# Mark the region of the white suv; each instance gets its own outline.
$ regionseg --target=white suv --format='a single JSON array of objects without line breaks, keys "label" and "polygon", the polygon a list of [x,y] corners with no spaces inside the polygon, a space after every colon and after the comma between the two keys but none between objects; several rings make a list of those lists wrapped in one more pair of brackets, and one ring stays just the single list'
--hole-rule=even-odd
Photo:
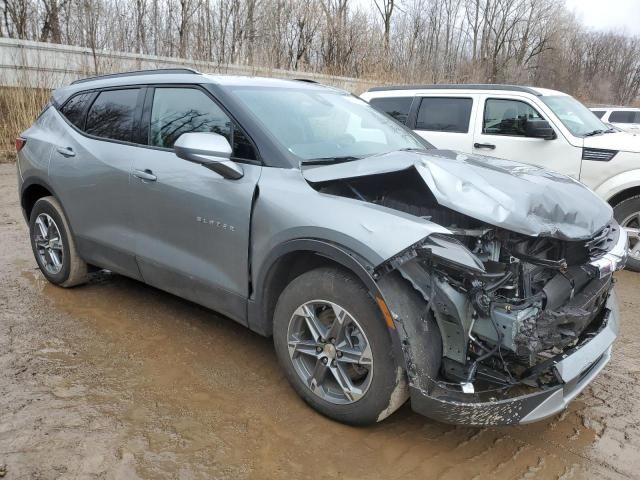
[{"label": "white suv", "polygon": [[487,155],[533,164],[568,175],[586,184],[614,207],[614,214],[619,223],[627,229],[629,236],[629,268],[640,272],[640,137],[608,127],[580,102],[565,93],[548,89],[506,85],[429,85],[425,86],[400,86],[372,88],[361,96],[375,107],[411,128],[438,148]]},{"label": "white suv", "polygon": [[640,108],[630,107],[594,107],[589,109],[599,118],[604,122],[612,125],[630,133],[640,133]]}]

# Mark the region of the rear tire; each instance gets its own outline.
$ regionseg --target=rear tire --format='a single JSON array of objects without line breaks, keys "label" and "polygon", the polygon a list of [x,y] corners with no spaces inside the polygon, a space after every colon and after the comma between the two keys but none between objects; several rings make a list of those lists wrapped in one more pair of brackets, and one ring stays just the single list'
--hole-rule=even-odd
[{"label": "rear tire", "polygon": [[75,244],[68,222],[58,201],[52,196],[40,198],[35,204],[30,215],[30,236],[33,253],[40,269],[47,280],[54,284],[64,287],[71,287],[86,283],[89,277],[88,272],[88,265],[78,255]]},{"label": "rear tire", "polygon": [[278,300],[274,315],[274,341],[276,353],[289,381],[298,394],[311,406],[320,413],[339,422],[356,425],[372,424],[385,418],[402,405],[408,396],[404,371],[393,358],[391,339],[384,318],[363,284],[351,273],[336,268],[324,267],[307,272],[294,279],[285,289]]},{"label": "rear tire", "polygon": [[627,269],[640,273],[640,195],[636,195],[617,204],[614,208],[614,217],[622,227],[626,229],[629,236],[629,254],[626,265]]}]

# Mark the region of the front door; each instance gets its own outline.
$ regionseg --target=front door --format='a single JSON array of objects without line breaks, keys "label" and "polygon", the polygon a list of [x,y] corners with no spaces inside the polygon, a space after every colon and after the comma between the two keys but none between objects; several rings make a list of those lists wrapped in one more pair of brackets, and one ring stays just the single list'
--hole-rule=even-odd
[{"label": "front door", "polygon": [[[485,95],[475,123],[475,131],[472,152],[540,166],[546,169],[559,172],[579,180],[581,159],[581,149],[573,146],[569,143],[551,119],[545,117],[524,98]],[[525,124],[528,119],[546,119],[554,129],[557,137],[552,140],[526,137]]]},{"label": "front door", "polygon": [[[262,168],[256,160],[254,147],[241,130],[206,92],[196,87],[158,87],[148,88],[145,111],[151,111],[143,121],[148,129],[148,147],[134,161],[132,176],[134,183],[134,201],[131,206],[136,227],[136,255],[143,278],[148,283],[221,312],[242,323],[246,323],[246,300],[248,296],[248,264],[251,209],[256,187]],[[227,179],[203,166],[178,158],[171,149],[178,136],[188,132],[213,132],[225,136],[233,146],[232,160],[240,161],[245,175],[237,180]]]}]

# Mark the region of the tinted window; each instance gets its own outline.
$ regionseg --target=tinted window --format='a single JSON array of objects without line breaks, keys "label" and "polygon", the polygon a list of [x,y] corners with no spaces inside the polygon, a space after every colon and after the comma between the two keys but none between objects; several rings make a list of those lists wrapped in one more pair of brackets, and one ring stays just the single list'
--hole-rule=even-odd
[{"label": "tinted window", "polygon": [[88,112],[85,131],[90,134],[110,139],[126,141],[131,141],[138,94],[138,89],[124,89],[122,90],[104,91],[99,94]]},{"label": "tinted window", "polygon": [[67,101],[64,106],[60,109],[61,113],[73,124],[82,130],[84,126],[84,121],[87,104],[92,97],[92,93],[85,93],[83,94],[76,95]]},{"label": "tinted window", "polygon": [[601,119],[604,115],[607,112],[599,110],[598,110],[594,110],[592,111],[595,116]]},{"label": "tinted window", "polygon": [[248,159],[256,159],[253,146],[240,129],[235,126],[232,121],[218,105],[201,90],[190,88],[158,88],[155,90],[151,117],[150,134],[149,144],[170,149],[182,133],[197,132],[210,132],[219,134],[225,137],[233,147],[233,157]]},{"label": "tinted window", "polygon": [[467,133],[469,125],[472,103],[472,99],[468,98],[423,98],[420,104],[416,125],[416,129],[424,130],[450,132]]},{"label": "tinted window", "polygon": [[413,99],[413,97],[396,97],[394,98],[377,98],[371,99],[369,103],[378,110],[389,115],[405,125]]},{"label": "tinted window", "polygon": [[631,111],[613,111],[609,117],[609,121],[615,123],[636,123],[640,121],[640,117],[639,112]]},{"label": "tinted window", "polygon": [[526,121],[529,119],[540,119],[542,118],[535,109],[525,102],[515,100],[487,99],[485,107],[483,125],[483,134],[519,136],[526,136]]}]

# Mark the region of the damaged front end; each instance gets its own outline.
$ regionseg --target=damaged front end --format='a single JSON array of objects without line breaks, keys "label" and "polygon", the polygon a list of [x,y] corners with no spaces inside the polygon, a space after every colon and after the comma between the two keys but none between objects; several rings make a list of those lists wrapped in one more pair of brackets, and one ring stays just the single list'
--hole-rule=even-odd
[{"label": "damaged front end", "polygon": [[[377,266],[374,275],[393,313],[405,360],[413,409],[424,415],[450,424],[493,425],[535,422],[559,412],[592,381],[610,359],[611,346],[618,333],[618,314],[613,285],[613,272],[624,267],[627,243],[626,234],[611,217],[609,208],[593,195],[596,213],[589,216],[590,204],[575,205],[582,211],[571,211],[572,200],[562,192],[572,189],[588,201],[592,193],[564,177],[522,169],[515,180],[506,182],[505,190],[517,190],[532,183],[551,201],[518,192],[531,208],[516,212],[509,210],[507,220],[488,221],[492,216],[468,199],[486,197],[487,189],[480,191],[478,181],[443,182],[435,173],[443,165],[437,157],[433,162],[422,159],[409,168],[378,174],[369,171],[353,178],[316,175],[315,187],[319,192],[359,199],[424,218],[446,228],[449,234],[435,233]],[[475,158],[474,165],[483,181],[491,180]],[[490,165],[491,174],[504,175],[501,165]],[[435,350],[438,358],[438,375],[432,375]],[[460,166],[453,162],[448,176]],[[555,182],[564,183],[564,191],[555,187]],[[561,225],[552,221],[553,217],[564,219]],[[496,211],[503,207],[495,202]]]},{"label": "damaged front end", "polygon": [[[406,337],[403,342],[405,357],[411,366],[407,371],[410,379],[412,406],[418,412],[445,422],[484,425],[527,423],[545,418],[564,408],[597,374],[609,360],[611,347],[618,330],[612,271],[622,267],[625,258],[626,236],[616,224],[606,227],[596,239],[586,242],[571,242],[542,238],[530,238],[493,228],[459,229],[452,237],[433,235],[414,249],[415,256],[395,267],[420,293],[439,329],[442,341],[442,360],[439,378],[431,378],[421,374],[419,344],[413,341],[416,333],[402,325],[399,329]],[[467,256],[479,260],[473,267],[459,263],[459,251],[466,248]],[[400,324],[412,321],[404,318]]]}]

